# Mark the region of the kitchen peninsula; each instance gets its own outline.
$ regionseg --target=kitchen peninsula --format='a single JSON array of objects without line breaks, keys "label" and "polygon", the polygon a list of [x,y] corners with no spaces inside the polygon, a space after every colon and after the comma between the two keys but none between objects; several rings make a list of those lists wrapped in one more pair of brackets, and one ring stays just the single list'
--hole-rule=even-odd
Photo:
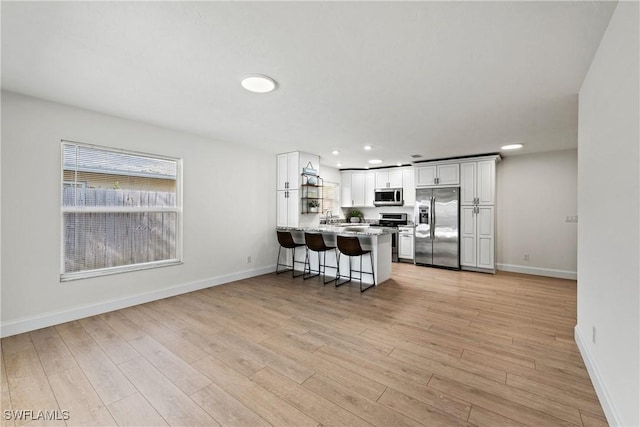
[{"label": "kitchen peninsula", "polygon": [[[327,225],[313,227],[277,227],[278,230],[291,231],[293,237],[296,242],[304,242],[304,233],[322,233],[327,246],[337,246],[337,235],[354,236],[358,238],[363,249],[372,250],[373,258],[373,267],[375,275],[375,286],[389,279],[391,274],[392,250],[391,233],[383,229],[352,225],[345,226]],[[342,255],[340,259],[341,276],[348,276],[349,268],[349,257]],[[329,251],[326,262],[327,266],[327,276],[333,276],[334,270],[329,266],[335,266],[335,260],[332,255],[333,251]],[[318,263],[318,253],[309,251],[312,269],[317,269]],[[369,256],[364,255],[362,265],[364,271],[369,271]],[[374,283],[370,275],[363,274],[363,283],[369,284]],[[297,261],[304,262],[305,253],[300,250],[296,256]],[[352,263],[355,270],[359,268],[360,262],[355,259]],[[355,278],[359,273],[353,273]]]}]

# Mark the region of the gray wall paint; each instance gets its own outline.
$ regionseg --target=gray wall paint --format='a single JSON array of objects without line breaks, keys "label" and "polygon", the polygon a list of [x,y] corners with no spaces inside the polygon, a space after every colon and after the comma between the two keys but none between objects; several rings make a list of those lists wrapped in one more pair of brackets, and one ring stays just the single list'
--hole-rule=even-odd
[{"label": "gray wall paint", "polygon": [[[578,239],[578,320],[576,335],[609,422],[613,425],[640,426],[640,274],[639,270],[640,250],[640,142],[639,32],[639,4],[635,2],[619,2],[580,91],[579,113],[578,200],[580,225]],[[597,328],[596,343],[592,341],[592,327]]]},{"label": "gray wall paint", "polygon": [[[111,302],[195,282],[274,265],[277,251],[274,228],[275,220],[275,181],[276,159],[274,154],[140,123],[108,116],[2,91],[2,324],[13,322]],[[184,167],[184,261],[181,265],[60,283],[60,139],[76,141],[182,158]],[[39,197],[24,197],[31,193],[37,193]],[[252,264],[247,264],[247,256],[252,256]]]},{"label": "gray wall paint", "polygon": [[[531,274],[541,274],[550,270],[575,275],[577,270],[577,224],[565,222],[565,217],[577,215],[577,150],[558,151],[505,157],[497,166],[497,261],[499,269],[505,266],[518,267]],[[525,253],[529,253],[529,262],[522,259]]]}]

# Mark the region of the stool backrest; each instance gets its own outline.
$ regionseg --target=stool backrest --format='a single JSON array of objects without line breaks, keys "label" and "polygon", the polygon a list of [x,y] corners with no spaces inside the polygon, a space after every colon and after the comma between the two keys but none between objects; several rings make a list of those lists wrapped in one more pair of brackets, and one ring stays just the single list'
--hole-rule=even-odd
[{"label": "stool backrest", "polygon": [[319,251],[323,251],[327,250],[327,248],[322,234],[318,233],[305,233],[305,242],[307,246],[310,250],[318,252]]},{"label": "stool backrest", "polygon": [[359,239],[356,237],[349,236],[345,236],[337,235],[337,246],[339,251],[344,254],[350,256],[359,256],[365,253],[361,247]]},{"label": "stool backrest", "polygon": [[283,247],[288,248],[293,248],[297,246],[293,239],[291,232],[287,231],[277,231],[277,235],[279,244]]}]

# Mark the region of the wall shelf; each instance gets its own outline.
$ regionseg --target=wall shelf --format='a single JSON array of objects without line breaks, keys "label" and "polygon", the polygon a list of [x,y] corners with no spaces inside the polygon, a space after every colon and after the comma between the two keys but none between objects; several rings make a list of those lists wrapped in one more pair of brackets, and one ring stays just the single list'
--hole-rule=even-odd
[{"label": "wall shelf", "polygon": [[316,175],[302,173],[301,198],[301,214],[317,214],[322,212],[323,196],[323,179]]}]

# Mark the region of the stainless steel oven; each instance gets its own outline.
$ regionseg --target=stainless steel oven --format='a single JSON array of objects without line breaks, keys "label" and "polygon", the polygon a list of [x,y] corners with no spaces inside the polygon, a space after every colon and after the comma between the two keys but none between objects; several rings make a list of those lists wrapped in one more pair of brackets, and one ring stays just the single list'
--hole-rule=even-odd
[{"label": "stainless steel oven", "polygon": [[398,252],[399,236],[399,226],[407,224],[407,213],[380,213],[378,223],[376,224],[371,224],[372,227],[380,227],[385,229],[392,234],[392,262],[399,262]]}]

